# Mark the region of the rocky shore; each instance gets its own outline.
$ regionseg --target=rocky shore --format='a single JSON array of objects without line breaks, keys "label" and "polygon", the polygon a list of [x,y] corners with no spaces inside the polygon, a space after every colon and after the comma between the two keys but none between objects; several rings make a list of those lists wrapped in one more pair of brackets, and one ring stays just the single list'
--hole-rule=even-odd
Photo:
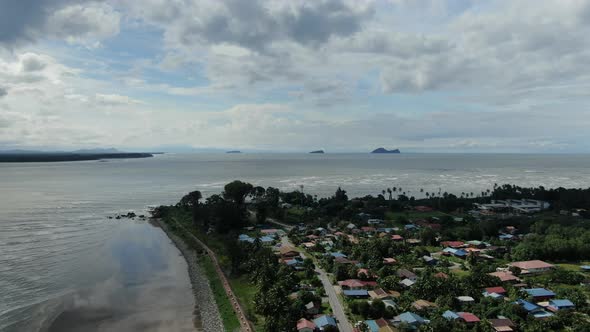
[{"label": "rocky shore", "polygon": [[195,300],[194,320],[197,331],[210,332],[224,332],[223,324],[211,289],[207,278],[203,273],[198,263],[196,251],[188,246],[184,240],[169,230],[166,224],[157,219],[152,219],[153,224],[159,226],[167,235],[179,250],[186,260],[188,267],[189,276],[191,283]]}]

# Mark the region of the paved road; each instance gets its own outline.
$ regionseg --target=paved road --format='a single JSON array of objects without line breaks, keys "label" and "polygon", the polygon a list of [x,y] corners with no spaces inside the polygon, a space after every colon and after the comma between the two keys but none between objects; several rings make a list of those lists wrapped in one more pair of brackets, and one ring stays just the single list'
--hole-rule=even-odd
[{"label": "paved road", "polygon": [[[327,274],[323,269],[319,268],[316,263],[315,273],[316,272],[326,292],[331,307],[334,315],[337,321],[338,327],[340,332],[352,332],[352,327],[346,316],[344,309],[329,278]],[[289,240],[288,236],[284,236],[280,238],[283,245],[295,246]],[[269,220],[269,222],[282,226],[286,228],[288,227],[292,228],[292,226],[277,222],[273,220]],[[301,253],[301,257],[305,258],[305,254]]]},{"label": "paved road", "polygon": [[337,295],[333,286],[330,281],[326,272],[318,267],[315,268],[316,272],[323,285],[327,295],[333,312],[338,322],[338,327],[340,332],[352,332],[352,327],[347,318],[345,314],[344,309]]}]

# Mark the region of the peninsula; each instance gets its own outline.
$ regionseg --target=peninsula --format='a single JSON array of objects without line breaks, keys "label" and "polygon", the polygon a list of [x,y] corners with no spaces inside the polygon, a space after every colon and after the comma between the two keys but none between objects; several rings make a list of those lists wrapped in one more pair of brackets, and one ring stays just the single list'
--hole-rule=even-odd
[{"label": "peninsula", "polygon": [[33,151],[29,152],[25,151],[7,151],[5,152],[0,152],[0,163],[14,163],[37,162],[56,162],[79,161],[105,160],[108,159],[124,159],[147,158],[153,157],[153,153],[134,153],[120,152],[98,153],[61,152],[41,152]]}]

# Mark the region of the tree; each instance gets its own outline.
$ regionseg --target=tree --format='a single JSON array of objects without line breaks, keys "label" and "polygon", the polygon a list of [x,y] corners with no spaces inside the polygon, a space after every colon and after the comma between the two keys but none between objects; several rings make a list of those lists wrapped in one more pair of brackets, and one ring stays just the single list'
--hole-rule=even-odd
[{"label": "tree", "polygon": [[179,203],[180,206],[183,207],[190,208],[198,205],[200,200],[202,199],[202,195],[200,191],[193,191],[187,194],[188,195],[183,196]]},{"label": "tree", "polygon": [[236,180],[225,185],[223,194],[224,198],[232,200],[235,204],[241,205],[244,203],[246,196],[252,192],[253,188],[252,184],[243,182],[238,180]]}]

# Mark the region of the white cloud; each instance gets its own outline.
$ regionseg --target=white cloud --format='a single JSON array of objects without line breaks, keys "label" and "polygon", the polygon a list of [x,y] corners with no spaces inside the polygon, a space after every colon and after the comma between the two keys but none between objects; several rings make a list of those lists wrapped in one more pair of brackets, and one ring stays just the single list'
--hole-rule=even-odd
[{"label": "white cloud", "polygon": [[119,33],[120,14],[107,4],[98,4],[82,5],[78,4],[61,8],[48,17],[46,28],[47,33],[58,38],[66,40],[71,43],[77,43],[89,45],[94,45],[101,40],[115,36]]}]

